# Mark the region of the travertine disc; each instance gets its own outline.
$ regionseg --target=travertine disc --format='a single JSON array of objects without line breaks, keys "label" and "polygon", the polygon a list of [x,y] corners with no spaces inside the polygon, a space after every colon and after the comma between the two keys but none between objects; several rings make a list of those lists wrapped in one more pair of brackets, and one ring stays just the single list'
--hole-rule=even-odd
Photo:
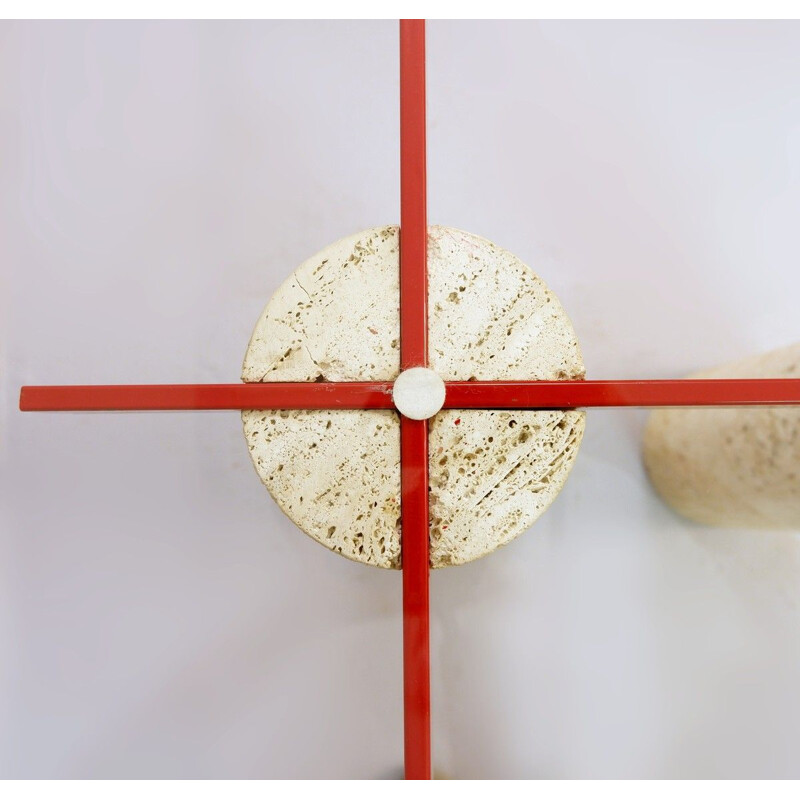
[{"label": "travertine disc", "polygon": [[[244,432],[259,476],[283,510],[308,535],[348,558],[389,569],[400,567],[400,479],[399,420],[395,411],[243,411]],[[529,527],[558,494],[572,466],[584,429],[583,411],[463,411],[443,410],[430,419],[431,566],[465,563],[495,550]],[[399,373],[398,228],[369,229],[335,243],[301,265],[279,289],[259,319],[244,359],[244,381],[393,381]],[[445,380],[551,380],[583,377],[584,368],[573,328],[558,300],[532,271],[514,256],[482,238],[454,229],[432,226],[428,238],[430,368]]]},{"label": "travertine disc", "polygon": [[[644,433],[643,454],[648,475],[659,494],[676,512],[692,520],[708,525],[733,528],[800,530],[800,409],[792,406],[761,407],[673,408],[659,409],[651,413]],[[800,376],[800,343],[687,376],[691,378],[722,379],[757,378],[795,378]]]}]

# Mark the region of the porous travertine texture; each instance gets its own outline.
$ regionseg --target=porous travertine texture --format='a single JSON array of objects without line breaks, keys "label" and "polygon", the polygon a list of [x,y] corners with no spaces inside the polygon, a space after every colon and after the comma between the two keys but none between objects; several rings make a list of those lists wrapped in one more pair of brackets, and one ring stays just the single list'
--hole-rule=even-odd
[{"label": "porous travertine texture", "polygon": [[[800,409],[796,407],[732,407],[721,408],[659,409],[650,415],[644,434],[644,460],[650,480],[666,503],[683,516],[702,523],[719,527],[800,529]],[[800,343],[789,347],[689,376],[693,378],[800,378]]]},{"label": "porous travertine texture", "polygon": [[[389,568],[400,567],[400,520],[399,419],[394,411],[243,411],[245,434],[258,473],[283,510],[304,531],[333,550],[357,561]],[[440,411],[430,422],[431,566],[468,563],[510,541],[532,523],[557,495],[575,458],[584,427],[583,412],[447,411]],[[245,358],[244,381],[394,380],[399,373],[398,228],[374,228],[339,241],[303,264],[278,290],[259,320]],[[574,331],[559,302],[522,261],[484,239],[454,229],[432,226],[428,242],[430,367],[446,380],[559,379],[583,377],[584,370]]]},{"label": "porous travertine texture", "polygon": [[317,381],[394,380],[399,371],[398,254],[398,233],[395,227],[373,229],[342,239],[306,261],[281,285],[258,320],[244,360],[242,380],[246,382],[273,381]]},{"label": "porous travertine texture", "polygon": [[429,294],[429,366],[445,380],[551,380],[583,377],[585,371],[574,330],[559,301],[530,269],[514,255],[483,238],[452,228],[433,226],[429,229],[428,252]]},{"label": "porous travertine texture", "polygon": [[[400,566],[399,504],[400,484],[399,421],[395,411],[309,411],[244,411],[242,415],[248,446],[259,476],[284,512],[309,536],[348,558],[383,567]],[[325,381],[394,380],[399,372],[398,235],[395,227],[376,228],[342,239],[303,263],[278,289],[259,319],[245,357],[242,376],[244,381]]]},{"label": "porous travertine texture", "polygon": [[[443,410],[430,421],[430,472],[431,562],[434,567],[466,563],[496,549],[526,530],[557,496],[571,468],[584,431],[586,413],[578,411],[517,411]],[[539,278],[518,258],[487,240],[459,230],[436,226],[429,228],[428,258],[429,280],[429,366],[445,380],[549,380],[582,378],[585,370],[574,330],[560,303]]]},{"label": "porous travertine texture", "polygon": [[480,557],[507,543],[529,527],[556,497],[569,473],[584,431],[584,412],[445,410],[432,419],[430,426],[430,469],[431,563],[433,567],[462,564]]},{"label": "porous travertine texture", "polygon": [[386,567],[397,567],[400,556],[399,517],[400,470],[399,426],[396,412],[384,410],[360,411],[345,410],[321,411],[243,411],[246,438],[259,475],[283,511],[306,533],[331,549],[355,560]]}]

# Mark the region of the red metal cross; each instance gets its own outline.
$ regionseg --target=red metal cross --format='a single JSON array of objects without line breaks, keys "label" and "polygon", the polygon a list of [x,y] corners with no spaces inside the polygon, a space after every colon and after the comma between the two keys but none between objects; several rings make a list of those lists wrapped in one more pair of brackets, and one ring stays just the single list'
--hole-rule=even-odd
[{"label": "red metal cross", "polygon": [[[204,384],[85,386],[22,386],[19,405],[22,411],[116,411],[236,409],[393,409],[392,383],[366,382],[302,383]],[[428,422],[401,418],[401,485],[404,652],[405,775],[413,780],[431,778],[430,717],[429,603]],[[754,380],[547,381],[447,382],[444,408],[477,409],[566,409],[582,407],[646,406],[800,405],[800,379],[762,379]],[[425,29],[423,20],[403,20],[400,24],[401,217],[400,240],[400,369],[427,365],[427,263],[425,77]]]}]

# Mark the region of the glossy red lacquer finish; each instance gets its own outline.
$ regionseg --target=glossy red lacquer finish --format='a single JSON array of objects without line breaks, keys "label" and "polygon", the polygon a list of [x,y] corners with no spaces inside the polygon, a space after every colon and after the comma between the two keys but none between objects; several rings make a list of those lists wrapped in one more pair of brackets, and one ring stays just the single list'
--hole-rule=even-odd
[{"label": "glossy red lacquer finish", "polygon": [[[124,411],[262,409],[392,409],[392,383],[370,382],[332,382],[325,383],[176,384],[120,385],[23,386],[20,393],[20,410],[25,411]],[[538,409],[636,406],[640,407],[800,405],[800,379],[739,379],[687,380],[562,381],[446,382],[445,408],[480,409]]]},{"label": "glossy red lacquer finish", "polygon": [[304,383],[285,383],[141,385],[23,386],[20,393],[20,409],[24,411],[118,411],[252,409],[392,409],[391,383],[345,382]]},{"label": "glossy red lacquer finish", "polygon": [[429,609],[429,556],[428,457],[428,422],[401,418],[402,567],[403,571],[403,641],[404,663],[404,721],[405,778],[410,779],[429,779],[431,775]]},{"label": "glossy red lacquer finish", "polygon": [[[404,647],[404,723],[405,775],[407,779],[430,779],[431,773],[430,722],[429,576],[428,451],[428,422],[401,418],[401,486]],[[425,78],[425,24],[423,20],[402,20],[400,24],[400,128],[401,221],[400,234],[400,356],[402,369],[427,365],[427,243]]]},{"label": "glossy red lacquer finish", "polygon": [[682,380],[564,381],[450,382],[446,384],[445,408],[487,408],[526,409],[632,406],[648,406],[792,405],[800,403],[800,379],[720,379],[716,380]]}]

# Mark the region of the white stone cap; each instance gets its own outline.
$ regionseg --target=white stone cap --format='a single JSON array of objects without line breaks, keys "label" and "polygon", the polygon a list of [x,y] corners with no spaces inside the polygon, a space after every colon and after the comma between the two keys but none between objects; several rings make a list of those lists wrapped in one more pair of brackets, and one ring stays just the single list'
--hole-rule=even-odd
[{"label": "white stone cap", "polygon": [[445,398],[445,384],[439,375],[431,369],[423,367],[414,367],[403,371],[394,382],[392,394],[394,404],[399,412],[410,419],[423,420],[431,418],[442,409]]}]

